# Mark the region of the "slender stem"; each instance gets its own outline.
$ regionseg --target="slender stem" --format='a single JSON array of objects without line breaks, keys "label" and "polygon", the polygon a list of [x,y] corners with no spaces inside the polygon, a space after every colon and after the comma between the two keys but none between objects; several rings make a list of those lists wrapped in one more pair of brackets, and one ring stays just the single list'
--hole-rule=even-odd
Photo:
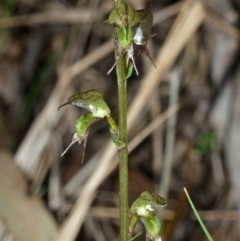
[{"label": "slender stem", "polygon": [[124,57],[119,57],[117,61],[116,66],[118,85],[118,90],[119,112],[119,139],[126,143],[126,146],[122,149],[119,150],[119,171],[120,193],[120,231],[121,241],[127,241],[128,237],[128,180],[128,158],[127,135],[127,93],[126,89],[127,85],[126,74],[126,65]]},{"label": "slender stem", "polygon": [[[118,87],[118,92],[119,114],[119,136],[120,140],[126,143],[125,147],[119,150],[119,172],[120,194],[120,235],[121,241],[127,241],[128,239],[129,220],[128,219],[128,161],[128,150],[127,127],[127,91],[126,68],[126,64],[124,56],[120,56],[117,60],[118,53],[117,55],[117,48],[115,55],[116,63],[116,67]],[[124,2],[121,0],[116,0],[116,7],[120,6]]]}]

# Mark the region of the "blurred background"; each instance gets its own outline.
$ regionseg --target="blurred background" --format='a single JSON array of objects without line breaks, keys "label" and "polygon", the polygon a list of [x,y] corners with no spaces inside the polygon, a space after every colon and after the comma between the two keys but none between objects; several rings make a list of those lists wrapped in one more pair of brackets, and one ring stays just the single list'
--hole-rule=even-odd
[{"label": "blurred background", "polygon": [[[84,163],[81,163],[84,147],[76,142],[62,158],[62,153],[70,143],[75,132],[75,121],[87,111],[71,105],[58,109],[71,95],[91,89],[99,90],[110,107],[113,118],[118,121],[118,101],[115,68],[108,76],[107,73],[114,63],[113,42],[112,38],[113,26],[102,23],[114,7],[114,0],[1,0],[0,7],[0,241],[28,241],[119,240],[119,191],[116,148],[111,144],[109,130],[106,121],[100,121],[91,127],[85,152]],[[183,190],[185,186],[214,240],[240,240],[240,59],[239,49],[240,31],[240,0],[210,0],[206,1],[192,0],[181,1],[167,0],[128,0],[136,9],[149,8],[154,15],[154,24],[152,31],[156,36],[148,41],[148,48],[157,67],[156,69],[147,56],[134,54],[139,76],[134,72],[128,83],[129,125],[129,201],[130,205],[144,190],[154,191],[166,198],[168,205],[161,210],[162,230],[161,234],[162,240],[182,241],[207,240],[190,207]],[[144,228],[139,222],[135,232],[144,232],[135,240],[145,240]]]}]

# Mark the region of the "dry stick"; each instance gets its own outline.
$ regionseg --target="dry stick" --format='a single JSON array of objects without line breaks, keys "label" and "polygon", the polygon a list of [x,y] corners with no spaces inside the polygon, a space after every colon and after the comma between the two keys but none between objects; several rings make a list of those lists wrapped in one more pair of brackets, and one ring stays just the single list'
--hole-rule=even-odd
[{"label": "dry stick", "polygon": [[59,156],[56,154],[59,153],[59,149],[60,145],[57,144],[59,144],[56,140],[60,139],[55,136],[53,136],[51,142],[50,141],[51,147],[51,148],[55,150],[54,152],[53,150],[54,156],[53,154],[53,159],[50,171],[49,181],[48,196],[48,205],[50,209],[57,212],[58,218],[61,218],[59,214],[61,213],[62,215],[62,211],[61,207],[63,202],[62,188],[61,175],[60,167]]},{"label": "dry stick", "polygon": [[[157,70],[153,67],[143,80],[142,85],[138,93],[130,107],[128,118],[128,129],[131,129],[141,110],[146,105],[146,101],[153,90],[160,81],[163,76],[173,63],[178,55],[194,32],[202,22],[204,18],[204,10],[200,1],[192,0],[187,0],[183,6],[181,11],[174,24],[164,45],[159,53],[155,62],[158,67]],[[73,241],[75,238],[84,219],[88,212],[88,209],[92,201],[92,195],[96,190],[106,176],[105,174],[108,169],[115,154],[116,150],[112,143],[108,143],[105,152],[104,152],[100,161],[94,172],[90,177],[83,189],[80,196],[75,205],[73,210],[60,229],[55,241]]]},{"label": "dry stick", "polygon": [[[156,186],[157,182],[158,183],[161,172],[161,170],[163,155],[162,145],[163,141],[163,129],[164,128],[160,127],[154,131],[152,135],[152,151],[153,155],[152,160],[152,169],[154,177],[154,185]],[[150,108],[151,118],[154,119],[155,119],[158,114],[161,113],[161,105],[159,95],[157,90],[154,90],[150,99]]]},{"label": "dry stick", "polygon": [[[52,11],[40,13],[29,15],[19,16],[8,18],[0,18],[0,28],[11,28],[23,26],[32,26],[40,24],[51,24],[55,23],[70,24],[89,23],[94,22],[98,20],[98,18],[95,13],[91,10],[73,9],[67,9],[62,12]],[[183,2],[178,3],[173,5],[161,11],[154,14],[154,24],[164,20],[169,17],[176,14]],[[105,14],[107,8],[103,8],[100,10],[100,14]]]},{"label": "dry stick", "polygon": [[[175,145],[175,136],[176,128],[177,114],[175,113],[168,119],[167,124],[167,132],[166,137],[165,152],[163,165],[162,170],[162,177],[160,185],[160,189],[159,191],[160,195],[167,199],[168,195],[169,188],[170,182],[170,178],[172,170],[172,166],[173,156]],[[172,72],[170,78],[170,88],[169,103],[169,107],[170,107],[175,104],[178,103],[179,92],[180,82],[180,72],[176,67]]]},{"label": "dry stick", "polygon": [[[91,216],[93,216],[93,218],[100,219],[118,219],[119,217],[119,209],[116,207],[107,207],[99,206],[95,206],[90,209]],[[164,208],[164,217],[166,220],[170,220],[174,218],[175,214],[175,211],[173,210],[168,210]],[[235,212],[237,212],[236,210]]]},{"label": "dry stick", "polygon": [[22,26],[31,26],[39,24],[48,24],[59,23],[72,24],[87,23],[92,22],[97,20],[97,15],[93,11],[78,9],[70,9],[72,10],[67,9],[62,12],[50,11],[48,12],[29,15],[13,17],[5,19],[0,19],[0,28],[10,28]]},{"label": "dry stick", "polygon": [[108,2],[101,4],[101,6],[96,15],[96,11],[85,9],[84,11],[82,8],[76,9],[71,9],[67,8],[61,11],[50,11],[39,13],[27,15],[18,16],[7,18],[0,18],[0,28],[11,28],[23,26],[32,26],[42,24],[69,24],[90,23],[95,22],[99,20],[99,16],[103,16],[111,10],[113,6],[111,2],[107,3]]},{"label": "dry stick", "polygon": [[169,109],[165,111],[157,117],[146,127],[140,132],[130,141],[129,146],[129,152],[132,152],[140,143],[156,129],[162,124],[170,117],[178,111],[180,107],[181,106],[177,104],[172,106]]},{"label": "dry stick", "polygon": [[237,28],[233,26],[229,23],[220,17],[216,14],[212,13],[214,12],[207,11],[206,14],[206,20],[210,22],[213,26],[214,25],[220,29],[224,32],[238,40],[240,40],[240,30]]},{"label": "dry stick", "polygon": [[[202,220],[211,221],[221,220],[230,221],[239,221],[239,215],[237,210],[214,210],[208,211],[202,210],[198,210],[199,215],[201,216]],[[119,212],[118,208],[95,206],[97,207],[92,207],[90,211],[92,216],[97,219],[118,219],[119,217]],[[175,211],[167,209],[163,209],[164,217],[164,219],[168,220],[172,220],[176,214],[175,215]],[[192,219],[196,220],[196,216],[195,215],[191,215]]]},{"label": "dry stick", "polygon": [[[80,74],[92,65],[97,62],[111,52],[112,52],[113,48],[112,40],[109,41],[91,53],[81,60],[66,69],[62,74],[58,81],[56,86],[43,110],[39,115],[32,125],[26,136],[24,140],[21,144],[15,156],[16,161],[19,166],[25,174],[29,177],[29,172],[34,166],[37,159],[31,159],[31,155],[32,156],[36,150],[35,148],[37,144],[38,140],[41,140],[41,136],[51,132],[50,131],[58,122],[61,116],[61,112],[57,112],[58,107],[65,93],[73,78]],[[50,135],[46,135],[48,136],[39,151],[40,155],[44,149],[48,142]]]},{"label": "dry stick", "polygon": [[173,4],[170,6],[164,9],[159,11],[159,12],[154,13],[153,18],[154,20],[153,25],[154,25],[167,19],[172,16],[174,16],[178,11],[179,13],[179,11],[183,4],[183,1],[180,1],[180,2]]}]

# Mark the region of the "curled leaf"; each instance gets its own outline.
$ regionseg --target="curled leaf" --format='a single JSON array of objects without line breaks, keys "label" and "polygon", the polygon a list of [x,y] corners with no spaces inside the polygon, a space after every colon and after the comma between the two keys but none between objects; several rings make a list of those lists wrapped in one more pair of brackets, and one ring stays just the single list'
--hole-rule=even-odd
[{"label": "curled leaf", "polygon": [[62,105],[57,109],[59,109],[64,106],[70,104],[76,105],[78,106],[86,109],[92,113],[94,117],[104,118],[106,116],[110,115],[110,110],[108,106],[104,100],[102,94],[99,92],[95,90],[90,90],[88,91],[73,95],[70,97],[69,97],[67,102]]}]

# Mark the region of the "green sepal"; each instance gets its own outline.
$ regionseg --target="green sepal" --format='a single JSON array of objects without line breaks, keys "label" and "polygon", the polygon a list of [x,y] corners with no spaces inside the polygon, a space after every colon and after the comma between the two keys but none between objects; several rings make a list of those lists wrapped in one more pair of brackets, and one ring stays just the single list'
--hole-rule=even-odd
[{"label": "green sepal", "polygon": [[126,3],[123,3],[120,5],[110,13],[108,20],[105,21],[105,23],[111,24],[115,24],[120,27],[125,28],[130,28],[132,27],[141,21],[141,19],[138,13],[131,5]]},{"label": "green sepal", "polygon": [[80,144],[86,137],[88,133],[90,126],[94,123],[100,120],[100,118],[97,118],[92,114],[89,113],[82,116],[76,121],[75,128],[77,135],[77,137]]},{"label": "green sepal", "polygon": [[59,109],[64,106],[70,104],[76,105],[78,106],[86,109],[92,113],[94,117],[104,118],[106,116],[110,115],[110,110],[108,106],[104,100],[102,95],[99,91],[95,90],[90,90],[88,91],[73,95],[70,97],[69,97],[67,102],[62,105],[57,109]]},{"label": "green sepal", "polygon": [[161,226],[160,222],[158,218],[155,214],[151,213],[148,214],[148,215],[144,217],[140,217],[141,222],[143,223],[146,231],[147,237],[154,241],[159,239],[160,236]]},{"label": "green sepal", "polygon": [[139,217],[142,223],[143,223],[146,230],[147,237],[154,241],[162,240],[161,239],[159,235],[161,229],[161,225],[159,220],[156,215],[156,214],[152,213],[155,211],[155,207],[161,207],[166,205],[166,200],[160,196],[152,192],[146,191],[145,191],[134,201],[131,207],[131,213],[132,215],[130,220],[129,229],[129,235],[132,235],[134,228]]},{"label": "green sepal", "polygon": [[162,207],[166,205],[167,204],[166,200],[162,197],[154,193],[149,191],[146,191],[142,193],[141,194],[133,203],[131,207],[131,212],[132,214],[136,213],[140,216],[147,216],[149,213],[154,211],[155,209],[155,207]]},{"label": "green sepal", "polygon": [[125,28],[119,27],[117,30],[117,38],[120,44],[122,49],[124,50],[122,51],[126,51],[129,46],[131,43],[133,39],[133,32],[132,28]]}]

